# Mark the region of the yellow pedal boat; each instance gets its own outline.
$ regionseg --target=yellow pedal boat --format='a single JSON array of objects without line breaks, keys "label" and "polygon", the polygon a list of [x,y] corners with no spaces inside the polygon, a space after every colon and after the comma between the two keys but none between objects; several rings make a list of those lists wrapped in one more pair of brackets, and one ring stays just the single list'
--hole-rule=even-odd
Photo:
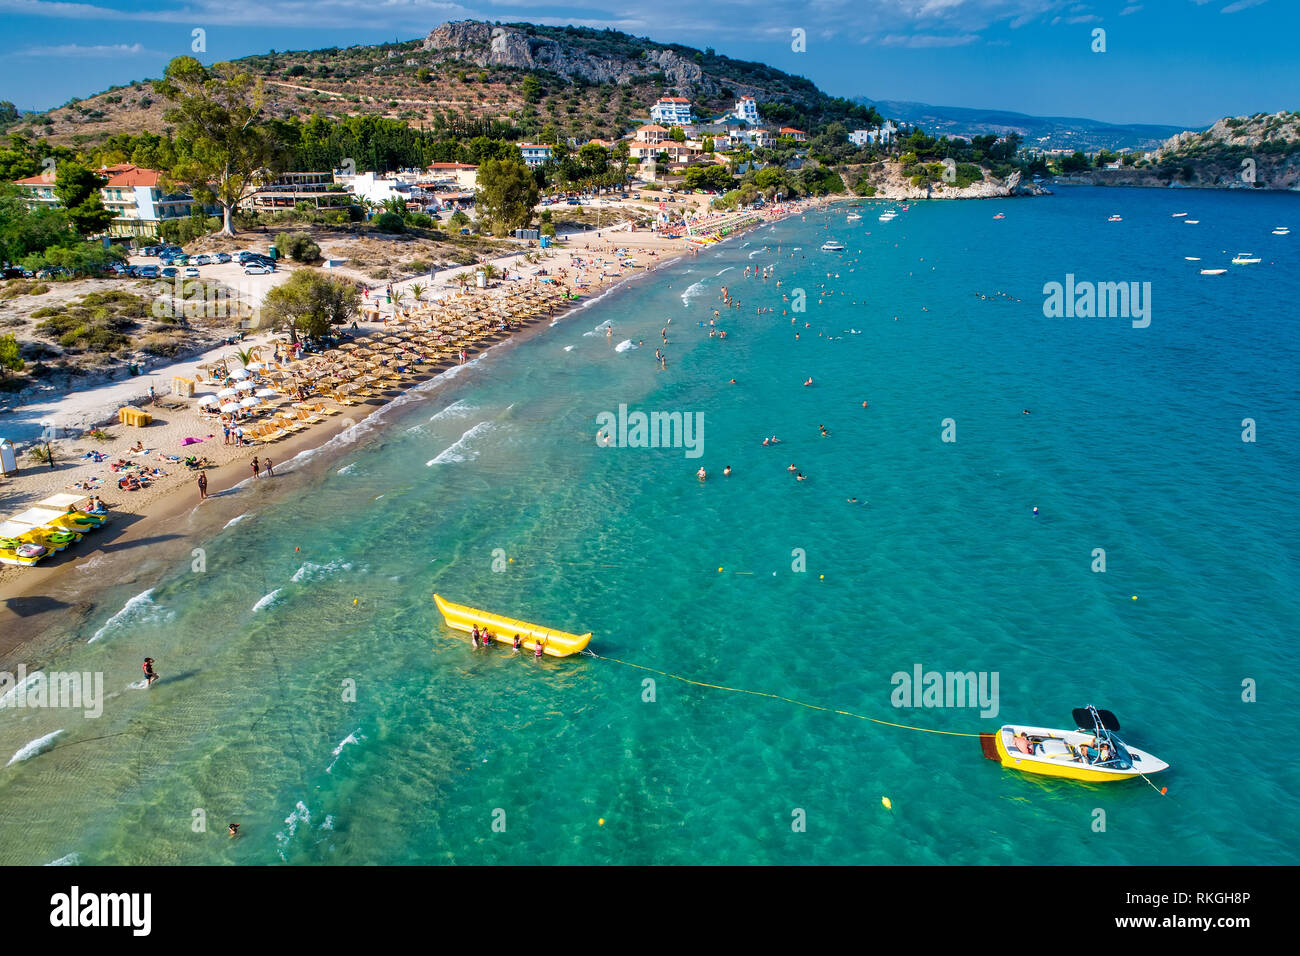
[{"label": "yellow pedal boat", "polygon": [[513,646],[514,635],[518,634],[521,638],[522,646],[532,652],[540,642],[545,655],[557,657],[566,657],[580,652],[586,648],[592,636],[591,631],[580,635],[547,628],[516,619],[448,601],[435,593],[434,600],[449,627],[467,633],[475,626],[488,631],[495,642]]}]

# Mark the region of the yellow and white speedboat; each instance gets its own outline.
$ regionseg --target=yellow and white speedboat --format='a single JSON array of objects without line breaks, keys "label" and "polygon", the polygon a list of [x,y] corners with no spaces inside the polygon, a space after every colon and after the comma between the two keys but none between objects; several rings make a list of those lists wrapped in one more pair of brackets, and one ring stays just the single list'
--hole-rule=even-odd
[{"label": "yellow and white speedboat", "polygon": [[1169,765],[1153,755],[1128,745],[1118,736],[1119,722],[1111,712],[1088,706],[1071,712],[1079,729],[1067,730],[1007,724],[994,734],[981,734],[981,743],[986,757],[1000,762],[1002,766],[1024,772],[1090,782],[1113,782],[1155,773],[1167,769]]}]

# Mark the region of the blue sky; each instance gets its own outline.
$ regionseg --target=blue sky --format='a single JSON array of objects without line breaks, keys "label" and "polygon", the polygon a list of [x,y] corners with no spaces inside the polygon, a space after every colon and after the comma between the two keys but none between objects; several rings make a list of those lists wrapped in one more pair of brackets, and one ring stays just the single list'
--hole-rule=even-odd
[{"label": "blue sky", "polygon": [[[777,4],[746,0],[656,0],[652,3],[520,0],[457,3],[430,0],[0,0],[0,96],[26,109],[43,109],[132,80],[159,76],[170,57],[190,53],[193,29],[206,30],[205,63],[276,49],[307,49],[418,38],[448,19],[480,19],[610,27],[664,42],[678,42],[768,64],[810,78],[828,93],[1132,122],[1203,126],[1222,116],[1300,108],[1300,0],[810,0]],[[792,30],[806,31],[806,51],[792,51]],[[1094,29],[1105,30],[1105,52],[1092,52]]]}]

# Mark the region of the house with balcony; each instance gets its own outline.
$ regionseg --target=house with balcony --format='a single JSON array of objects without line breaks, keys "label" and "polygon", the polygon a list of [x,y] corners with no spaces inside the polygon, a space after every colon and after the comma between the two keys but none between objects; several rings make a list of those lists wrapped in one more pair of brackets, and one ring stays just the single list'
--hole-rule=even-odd
[{"label": "house with balcony", "polygon": [[753,126],[758,126],[761,121],[758,113],[756,101],[750,96],[741,96],[736,102],[731,113],[735,118]]},{"label": "house with balcony", "polygon": [[241,206],[257,209],[294,208],[300,203],[307,203],[318,209],[346,208],[353,200],[343,185],[337,182],[334,172],[285,172],[277,175],[264,174],[261,181],[252,194],[242,201]]},{"label": "house with balcony", "polygon": [[797,142],[807,142],[807,132],[790,127],[781,127],[778,134],[779,138],[787,138]]},{"label": "house with balcony", "polygon": [[634,138],[635,142],[639,144],[654,145],[670,139],[670,131],[663,126],[653,123],[642,126],[635,131]]},{"label": "house with balcony", "polygon": [[548,144],[519,144],[524,163],[530,167],[540,166],[551,160],[554,154],[553,147]]},{"label": "house with balcony", "polygon": [[898,128],[891,121],[887,121],[877,129],[861,129],[850,132],[849,139],[854,145],[863,146],[876,143],[885,144],[892,142]]},{"label": "house with balcony", "polygon": [[[111,237],[156,236],[160,222],[190,217],[194,206],[193,196],[179,189],[166,190],[162,187],[163,177],[160,172],[126,163],[104,167],[96,172],[107,180],[100,190],[101,201],[113,217],[106,234]],[[53,176],[42,174],[14,182],[23,193],[25,201],[32,206],[56,207],[60,203],[54,191],[55,181]]]},{"label": "house with balcony", "polygon": [[652,107],[650,113],[653,122],[668,127],[675,125],[685,127],[694,124],[694,118],[689,99],[682,97],[661,97]]},{"label": "house with balcony", "polygon": [[463,191],[472,191],[476,188],[477,180],[478,166],[474,164],[467,164],[456,162],[436,162],[428,165],[427,169],[433,178],[453,182]]}]

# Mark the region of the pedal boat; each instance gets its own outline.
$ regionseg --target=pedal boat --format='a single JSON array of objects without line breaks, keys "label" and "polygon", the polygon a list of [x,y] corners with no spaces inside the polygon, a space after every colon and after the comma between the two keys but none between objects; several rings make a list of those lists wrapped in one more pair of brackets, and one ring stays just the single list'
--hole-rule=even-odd
[{"label": "pedal boat", "polygon": [[520,635],[522,647],[532,652],[540,642],[545,655],[556,657],[566,657],[580,652],[586,648],[592,637],[591,631],[580,635],[549,628],[448,601],[435,593],[434,600],[447,625],[453,629],[469,633],[476,624],[481,632],[486,628],[495,642],[512,646],[515,634]]},{"label": "pedal boat", "polygon": [[1170,765],[1143,750],[1127,745],[1118,735],[1119,723],[1113,713],[1090,706],[1072,711],[1078,730],[1064,730],[1023,725],[1004,725],[997,733],[980,735],[986,757],[1000,761],[1002,766],[1023,772],[1096,783],[1115,782],[1163,771]]}]

